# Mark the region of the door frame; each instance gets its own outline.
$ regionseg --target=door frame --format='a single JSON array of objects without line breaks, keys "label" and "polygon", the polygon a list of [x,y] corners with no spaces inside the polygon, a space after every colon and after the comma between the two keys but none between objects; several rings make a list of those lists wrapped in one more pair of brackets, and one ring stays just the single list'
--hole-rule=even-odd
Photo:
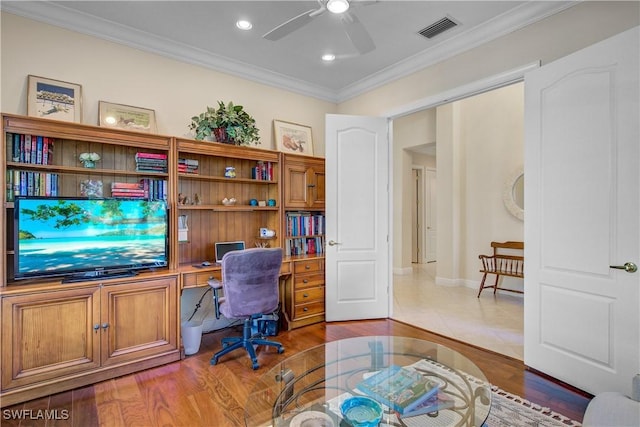
[{"label": "door frame", "polygon": [[[408,115],[483,93],[524,81],[525,74],[541,66],[541,61],[535,61],[479,80],[433,95],[415,101],[384,112],[381,116],[388,118],[390,136],[393,135],[393,120]],[[394,236],[393,234],[395,219],[391,208],[389,214],[390,266],[390,271],[393,271]],[[393,187],[393,181],[396,172],[393,167],[394,162],[392,146],[393,142],[390,137],[389,168],[389,174],[390,200],[394,200]],[[390,298],[390,306],[389,311],[391,317],[393,313],[393,298]],[[393,295],[393,281],[391,277],[389,287],[390,295]],[[459,229],[455,228],[452,234],[459,235]],[[437,254],[436,259],[440,258],[440,254]]]},{"label": "door frame", "polygon": [[[437,262],[437,194],[437,169],[426,166],[424,176],[424,207],[425,217],[424,226],[424,246],[423,263]],[[435,222],[436,224],[436,240],[432,249],[430,241],[431,225]],[[436,212],[434,212],[431,205],[434,197],[436,198]],[[434,259],[432,261],[428,255],[433,251],[434,255]],[[435,191],[432,192],[432,182],[435,181]],[[429,177],[433,174],[435,177]]]},{"label": "door frame", "polygon": [[[416,263],[421,264],[425,263],[425,258],[424,256],[426,248],[425,240],[426,236],[426,222],[425,197],[426,193],[425,184],[425,167],[420,165],[411,165],[412,174],[417,173],[416,180],[412,179],[415,191],[412,200],[412,228],[411,232],[412,238],[412,262],[413,264],[413,251],[417,245],[417,258]],[[414,236],[417,240],[415,245],[413,243]],[[420,232],[415,232],[417,227]]]}]

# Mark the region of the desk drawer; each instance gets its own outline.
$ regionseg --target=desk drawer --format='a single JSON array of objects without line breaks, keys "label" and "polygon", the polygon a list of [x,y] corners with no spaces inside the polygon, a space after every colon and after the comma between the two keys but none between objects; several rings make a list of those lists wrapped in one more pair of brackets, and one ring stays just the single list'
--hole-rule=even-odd
[{"label": "desk drawer", "polygon": [[280,273],[281,276],[291,274],[291,262],[283,261],[281,266]]},{"label": "desk drawer", "polygon": [[318,287],[300,290],[296,290],[294,298],[294,305],[310,303],[308,302],[324,301],[324,295],[325,297],[324,288],[322,285],[322,287]]},{"label": "desk drawer", "polygon": [[294,289],[297,290],[304,288],[324,285],[325,280],[323,271],[322,273],[306,274],[298,274],[294,275]]},{"label": "desk drawer", "polygon": [[294,320],[298,319],[298,318],[321,314],[324,313],[324,301],[317,302],[306,304],[296,305],[294,311]]},{"label": "desk drawer", "polygon": [[213,271],[194,273],[187,273],[183,274],[183,287],[208,286],[207,281],[214,278],[221,281],[221,271],[217,271]]},{"label": "desk drawer", "polygon": [[313,260],[303,260],[294,262],[294,273],[298,273],[324,271],[324,259],[315,259]]}]

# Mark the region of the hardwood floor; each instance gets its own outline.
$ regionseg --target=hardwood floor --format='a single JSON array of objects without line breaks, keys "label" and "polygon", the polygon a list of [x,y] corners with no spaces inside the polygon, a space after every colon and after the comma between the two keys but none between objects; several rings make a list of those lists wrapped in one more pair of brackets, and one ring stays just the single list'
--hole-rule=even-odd
[{"label": "hardwood floor", "polygon": [[220,348],[220,339],[224,336],[242,335],[238,327],[203,335],[200,352],[181,361],[21,404],[2,409],[1,426],[76,426],[80,427],[99,426],[196,426],[235,427],[244,425],[244,403],[258,377],[284,358],[324,342],[357,336],[378,335],[406,336],[440,343],[458,351],[473,361],[483,371],[490,382],[506,391],[563,414],[580,422],[591,396],[563,386],[527,370],[521,361],[496,353],[472,346],[390,319],[315,324],[289,332],[281,331],[276,340],[285,345],[285,354],[277,354],[273,348],[259,353],[260,370],[252,371],[250,360],[245,352],[239,350],[223,357],[215,367],[209,364],[210,356]]}]

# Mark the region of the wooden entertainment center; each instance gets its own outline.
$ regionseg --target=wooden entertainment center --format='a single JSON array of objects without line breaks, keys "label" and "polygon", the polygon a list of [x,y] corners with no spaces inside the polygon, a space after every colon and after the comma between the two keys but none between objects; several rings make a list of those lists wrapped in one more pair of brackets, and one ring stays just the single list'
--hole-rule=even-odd
[{"label": "wooden entertainment center", "polygon": [[[324,204],[324,159],[249,147],[244,147],[7,114],[2,115],[4,148],[0,151],[0,162],[4,169],[0,182],[3,189],[0,232],[1,322],[0,396],[2,407],[178,360],[182,357],[180,333],[180,297],[183,289],[204,286],[210,277],[219,277],[220,268],[214,265],[213,242],[243,240],[249,248],[263,244],[286,249],[282,270],[282,327],[289,329],[324,320],[324,231],[323,226]],[[81,186],[88,182],[101,183],[103,197],[109,197],[112,183],[160,182],[158,196],[166,199],[168,210],[168,261],[166,267],[143,270],[133,277],[111,278],[64,283],[59,278],[14,280],[15,235],[13,198],[23,177],[30,176],[44,187],[56,174],[57,196],[82,197]],[[46,138],[53,145],[48,162],[12,158],[14,134]],[[167,159],[165,170],[142,170],[135,164],[139,151]],[[84,167],[78,156],[88,152],[97,153],[101,158],[94,168]],[[275,236],[260,236],[260,228],[275,230]],[[237,200],[235,205],[223,205],[224,198]],[[235,177],[224,176],[228,168],[233,168]],[[249,202],[253,199],[262,202],[255,206]],[[202,266],[203,261],[210,261],[212,266]]]}]

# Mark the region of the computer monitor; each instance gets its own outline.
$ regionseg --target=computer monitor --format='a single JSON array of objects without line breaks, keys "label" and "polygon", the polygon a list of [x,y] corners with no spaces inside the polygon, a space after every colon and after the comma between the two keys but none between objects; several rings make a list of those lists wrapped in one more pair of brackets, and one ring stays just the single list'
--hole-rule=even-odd
[{"label": "computer monitor", "polygon": [[231,251],[238,250],[245,250],[245,241],[235,241],[233,242],[215,242],[215,254],[216,262],[219,263],[222,261],[223,256],[227,253]]}]

